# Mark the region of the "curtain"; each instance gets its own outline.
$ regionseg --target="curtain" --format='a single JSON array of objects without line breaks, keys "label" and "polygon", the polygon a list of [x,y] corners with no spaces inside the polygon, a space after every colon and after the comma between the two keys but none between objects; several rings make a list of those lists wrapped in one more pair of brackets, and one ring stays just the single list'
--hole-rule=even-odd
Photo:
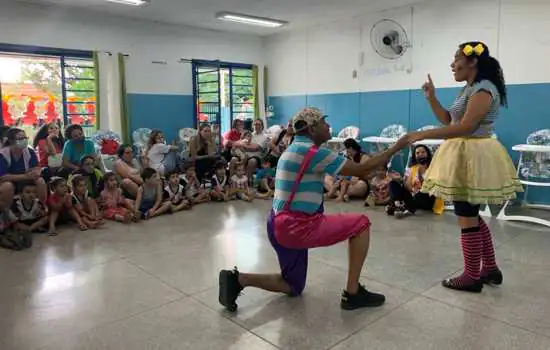
[{"label": "curtain", "polygon": [[100,70],[99,53],[96,51],[94,51],[93,55],[95,79],[95,86],[94,88],[96,101],[95,99],[96,127],[99,130],[101,127],[101,109],[100,78]]},{"label": "curtain", "polygon": [[121,127],[122,131],[121,135],[123,142],[127,144],[131,143],[130,128],[130,123],[128,109],[126,83],[125,55],[120,53],[118,55],[118,63],[120,82],[120,111]]},{"label": "curtain", "polygon": [[258,85],[258,67],[257,65],[253,65],[252,70],[253,85],[254,103],[254,119],[259,119],[260,117],[259,99],[260,100]]},{"label": "curtain", "polygon": [[268,115],[267,110],[269,106],[268,89],[268,67],[266,66],[264,66],[263,73],[263,90],[264,104],[265,116],[267,117]]},{"label": "curtain", "polygon": [[96,110],[98,110],[98,129],[100,125],[102,130],[107,130],[115,132],[120,135],[124,141],[122,125],[121,110],[121,104],[123,100],[121,97],[121,77],[118,56],[107,52],[97,52],[99,71],[98,79],[99,85],[99,98],[100,104]]}]

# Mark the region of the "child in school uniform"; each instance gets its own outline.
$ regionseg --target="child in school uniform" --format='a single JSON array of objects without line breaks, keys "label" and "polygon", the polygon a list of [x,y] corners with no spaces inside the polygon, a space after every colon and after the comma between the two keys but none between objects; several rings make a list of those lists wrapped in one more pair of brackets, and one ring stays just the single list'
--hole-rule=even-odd
[{"label": "child in school uniform", "polygon": [[230,182],[227,175],[226,167],[226,163],[222,161],[215,164],[215,172],[211,180],[211,196],[212,200],[221,202],[224,201],[228,201],[231,199],[230,190]]},{"label": "child in school uniform", "polygon": [[192,206],[191,202],[185,195],[185,191],[184,187],[180,183],[180,175],[178,171],[174,170],[166,175],[167,180],[164,189],[164,199],[171,204],[171,212],[173,213],[184,210],[190,209]]},{"label": "child in school uniform", "polygon": [[180,176],[180,183],[184,188],[186,197],[190,200],[193,205],[205,203],[211,201],[210,194],[202,187],[198,179],[195,171],[195,167],[193,163],[186,163],[184,166],[184,174]]},{"label": "child in school uniform", "polygon": [[46,208],[37,196],[36,185],[34,182],[26,182],[21,185],[21,196],[13,202],[12,211],[18,219],[18,228],[28,232],[45,232],[47,231],[46,227],[48,223],[48,214]]}]

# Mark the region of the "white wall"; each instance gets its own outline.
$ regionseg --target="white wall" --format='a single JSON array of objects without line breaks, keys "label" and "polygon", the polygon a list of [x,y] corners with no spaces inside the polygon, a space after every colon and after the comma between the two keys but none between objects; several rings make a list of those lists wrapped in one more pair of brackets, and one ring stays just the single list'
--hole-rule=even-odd
[{"label": "white wall", "polygon": [[[192,94],[191,64],[177,63],[179,58],[196,59],[219,59],[225,61],[262,65],[261,38],[239,34],[232,34],[125,19],[105,15],[45,6],[10,4],[2,4],[0,11],[0,43],[24,44],[60,48],[110,51],[130,54],[127,63],[128,92],[159,94]],[[166,61],[167,65],[152,64],[151,61]]]},{"label": "white wall", "polygon": [[[503,65],[508,83],[516,84],[550,82],[550,66],[547,62],[550,55],[550,2],[542,0],[491,0],[469,1],[429,1],[415,6],[361,16],[344,21],[326,24],[322,26],[271,37],[264,42],[266,62],[269,70],[268,94],[272,96],[345,92],[392,90],[419,88],[427,73],[431,73],[438,86],[456,86],[449,67],[458,44],[465,41],[480,40],[486,43]],[[399,60],[388,60],[380,58],[372,48],[370,41],[370,31],[373,24],[384,18],[396,20],[405,28],[414,46]],[[352,77],[355,70],[358,74],[357,78]]]}]

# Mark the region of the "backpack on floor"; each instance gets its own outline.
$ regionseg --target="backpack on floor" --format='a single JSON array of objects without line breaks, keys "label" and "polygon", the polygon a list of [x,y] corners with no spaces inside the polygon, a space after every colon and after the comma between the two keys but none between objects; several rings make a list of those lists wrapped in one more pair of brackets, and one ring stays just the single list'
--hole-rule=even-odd
[{"label": "backpack on floor", "polygon": [[33,242],[32,239],[32,235],[29,233],[25,233],[12,231],[8,231],[0,235],[0,247],[12,250],[20,251],[31,247]]}]

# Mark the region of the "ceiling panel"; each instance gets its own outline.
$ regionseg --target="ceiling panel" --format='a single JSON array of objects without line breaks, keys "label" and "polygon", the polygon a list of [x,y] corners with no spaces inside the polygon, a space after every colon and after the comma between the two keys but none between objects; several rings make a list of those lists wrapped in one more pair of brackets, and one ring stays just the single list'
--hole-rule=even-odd
[{"label": "ceiling panel", "polygon": [[[18,1],[82,8],[97,12],[152,21],[226,31],[251,33],[259,35],[269,35],[292,29],[302,28],[357,16],[367,13],[406,5],[421,2],[421,0],[152,0],[150,5],[142,8],[110,3],[104,0],[20,0]],[[224,22],[215,19],[215,14],[222,11],[228,11],[283,20],[291,23],[287,26],[277,29],[268,29],[234,23]]]}]

